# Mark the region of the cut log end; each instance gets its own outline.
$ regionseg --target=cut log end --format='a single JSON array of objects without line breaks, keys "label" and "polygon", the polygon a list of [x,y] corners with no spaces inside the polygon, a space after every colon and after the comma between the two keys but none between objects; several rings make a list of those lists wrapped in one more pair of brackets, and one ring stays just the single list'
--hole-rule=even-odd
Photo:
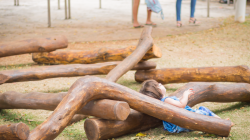
[{"label": "cut log end", "polygon": [[87,119],[84,124],[85,133],[88,134],[87,137],[89,140],[99,140],[100,135],[98,124],[95,123],[95,121],[91,121],[91,119]]},{"label": "cut log end", "polygon": [[162,56],[161,49],[158,47],[156,47],[155,44],[152,48],[153,51],[156,58],[161,58]]},{"label": "cut log end", "polygon": [[16,131],[17,129],[17,135],[20,140],[26,140],[28,137],[30,132],[29,128],[26,124],[22,123],[19,123],[17,126]]},{"label": "cut log end", "polygon": [[115,105],[114,110],[115,114],[116,113],[115,115],[117,116],[117,120],[126,120],[128,116],[130,113],[130,109],[129,105],[125,102],[119,102]]}]

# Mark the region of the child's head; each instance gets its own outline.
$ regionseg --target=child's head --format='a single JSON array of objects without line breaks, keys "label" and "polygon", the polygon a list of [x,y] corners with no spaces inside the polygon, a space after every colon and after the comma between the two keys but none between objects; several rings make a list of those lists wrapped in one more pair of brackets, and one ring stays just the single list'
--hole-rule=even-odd
[{"label": "child's head", "polygon": [[153,80],[147,80],[143,82],[142,85],[142,86],[139,92],[145,95],[161,100],[163,98],[164,94],[162,92],[160,85],[157,81]]}]

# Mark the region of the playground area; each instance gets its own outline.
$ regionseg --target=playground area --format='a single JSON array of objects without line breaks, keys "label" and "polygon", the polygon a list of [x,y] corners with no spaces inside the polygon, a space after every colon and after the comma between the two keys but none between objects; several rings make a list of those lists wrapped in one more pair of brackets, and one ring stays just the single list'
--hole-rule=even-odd
[{"label": "playground area", "polygon": [[[51,0],[51,17],[52,27],[48,28],[47,17],[47,1],[23,0],[19,0],[19,6],[14,6],[13,1],[8,1],[0,0],[0,39],[0,43],[5,43],[9,41],[16,41],[35,38],[42,38],[59,35],[64,35],[68,40],[68,47],[61,50],[66,51],[76,50],[87,51],[105,48],[112,49],[121,49],[130,46],[136,46],[143,30],[143,28],[136,29],[132,27],[131,1],[123,0],[102,0],[102,9],[99,9],[99,1],[71,1],[71,19],[65,20],[64,5],[63,1],[60,2],[60,9],[58,9],[58,0]],[[161,58],[155,58],[148,60],[157,64],[155,69],[172,68],[222,67],[245,65],[250,67],[250,58],[249,54],[250,48],[250,6],[247,4],[246,13],[246,21],[242,23],[235,22],[233,16],[235,12],[233,5],[221,4],[216,1],[211,1],[210,6],[210,18],[207,17],[207,5],[206,1],[197,1],[196,12],[195,16],[201,22],[201,26],[194,26],[188,25],[190,6],[190,1],[183,0],[182,11],[182,20],[184,24],[182,28],[177,28],[175,20],[175,0],[166,1],[160,0],[165,17],[163,21],[158,14],[152,14],[152,20],[158,25],[152,29],[152,36],[154,45],[160,48],[162,54]],[[206,106],[223,119],[228,118],[235,124],[232,128],[228,137],[197,131],[187,133],[173,134],[164,131],[162,125],[148,130],[129,134],[114,138],[110,138],[110,140],[174,140],[199,139],[225,139],[229,140],[238,139],[246,140],[250,138],[249,134],[250,130],[250,106],[249,102],[231,102],[227,103],[213,102],[204,102],[192,107]],[[62,92],[68,92],[70,88],[82,76],[74,77],[60,77],[34,81],[29,81],[6,83],[0,85],[0,94],[9,91],[14,91],[22,93],[31,93],[36,92],[56,94]],[[14,109],[2,109],[0,113],[0,125],[23,122],[28,126],[31,131],[46,120],[54,112],[46,110]],[[21,54],[12,56],[0,57],[0,72],[11,70],[21,70],[29,68],[42,68],[47,64],[38,64],[32,60],[32,54]],[[84,128],[85,119],[65,128],[55,140],[88,140]],[[135,91],[140,91],[141,83],[135,81],[135,71],[129,71],[116,82]],[[188,83],[168,83],[163,85],[167,90],[167,95],[169,95]],[[146,4],[141,0],[138,17],[139,23],[144,24],[146,20]],[[234,82],[217,82],[215,83],[228,85],[236,83]],[[104,79],[107,75],[93,75]]]}]

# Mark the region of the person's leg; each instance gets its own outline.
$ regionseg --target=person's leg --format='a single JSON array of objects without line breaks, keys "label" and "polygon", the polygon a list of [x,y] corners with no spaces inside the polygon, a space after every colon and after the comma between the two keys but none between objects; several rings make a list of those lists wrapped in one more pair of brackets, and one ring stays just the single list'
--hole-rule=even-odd
[{"label": "person's leg", "polygon": [[134,0],[133,7],[133,21],[134,19],[133,24],[134,27],[139,27],[143,25],[140,25],[137,18],[139,6],[140,0]]},{"label": "person's leg", "polygon": [[176,17],[177,23],[177,27],[181,27],[182,26],[181,21],[181,6],[182,0],[176,0]]},{"label": "person's leg", "polygon": [[194,16],[196,3],[196,0],[191,0],[191,4],[190,5],[191,9],[190,14],[190,18],[189,23],[197,24],[201,23],[197,21],[196,20]]},{"label": "person's leg", "polygon": [[151,21],[151,15],[152,11],[150,9],[149,11],[147,7],[147,16],[146,25],[156,26],[156,24]]}]

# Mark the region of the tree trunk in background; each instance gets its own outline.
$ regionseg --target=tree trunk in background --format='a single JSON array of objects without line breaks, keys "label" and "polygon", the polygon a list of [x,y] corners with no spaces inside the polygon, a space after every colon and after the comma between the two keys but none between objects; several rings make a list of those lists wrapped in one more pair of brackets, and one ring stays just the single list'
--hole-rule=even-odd
[{"label": "tree trunk in background", "polygon": [[135,80],[138,82],[142,82],[149,79],[153,79],[159,82],[164,84],[169,83],[174,83],[195,82],[239,82],[250,83],[250,71],[248,66],[243,65],[241,66],[237,66],[217,67],[207,67],[187,68],[167,68],[163,69],[147,70],[140,70],[136,72],[135,76]]},{"label": "tree trunk in background", "polygon": [[[53,111],[67,94],[67,92],[63,93],[47,93],[33,92],[25,94],[12,91],[10,91],[2,94],[0,94],[0,109],[38,109],[49,110]],[[93,116],[105,119],[116,120],[125,120],[128,116],[130,112],[130,108],[128,104],[125,102],[106,99],[102,100],[96,100],[91,101],[87,104],[81,109],[77,111],[77,114],[80,114]]]},{"label": "tree trunk in background", "polygon": [[30,132],[29,128],[26,124],[22,123],[14,123],[16,124],[1,125],[0,128],[0,139],[3,140],[26,140],[28,137]]},{"label": "tree trunk in background", "polygon": [[[38,63],[47,64],[74,64],[78,63],[83,64],[88,64],[104,62],[113,61],[121,61],[123,60],[131,54],[136,48],[136,46],[130,46],[130,47],[119,49],[102,48],[97,50],[81,51],[83,50],[67,50],[57,51],[46,53],[48,52],[40,53],[33,53],[32,56],[33,61]],[[148,51],[142,59],[144,61],[153,58],[159,58],[162,56],[160,48],[153,46],[152,49],[148,50]]]},{"label": "tree trunk in background", "polygon": [[64,36],[56,36],[54,37],[40,38],[34,39],[30,39],[21,41],[9,42],[8,43],[0,44],[0,57],[10,56],[15,55],[28,53],[43,52],[49,52],[53,51],[57,49],[67,48],[68,44],[68,41],[66,37]]},{"label": "tree trunk in background", "polygon": [[[107,63],[93,64],[79,64],[61,65],[49,66],[45,66],[34,68],[24,69],[18,70],[14,70],[0,71],[0,84],[24,81],[30,81],[46,79],[48,78],[63,77],[83,76],[88,75],[97,75],[106,74],[118,65],[121,62],[105,62]],[[131,70],[151,69],[156,68],[156,62],[145,61],[140,63],[139,63]]]}]

